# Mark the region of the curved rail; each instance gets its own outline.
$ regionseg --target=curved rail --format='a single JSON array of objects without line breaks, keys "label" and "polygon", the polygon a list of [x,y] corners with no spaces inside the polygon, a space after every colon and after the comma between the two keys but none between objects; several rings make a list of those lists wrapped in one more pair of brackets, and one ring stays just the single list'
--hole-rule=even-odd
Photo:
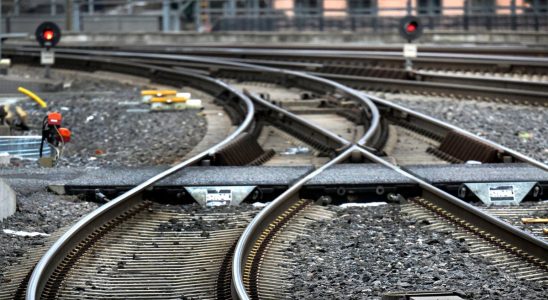
[{"label": "curved rail", "polygon": [[[529,255],[533,260],[548,261],[548,243],[483,212],[475,207],[437,188],[418,177],[390,163],[367,150],[363,141],[352,146],[325,165],[298,181],[261,211],[248,225],[241,236],[235,248],[232,266],[232,275],[234,296],[243,300],[250,299],[243,280],[244,261],[253,246],[254,241],[268,225],[273,220],[293,203],[297,193],[304,184],[314,177],[333,165],[343,161],[351,156],[357,153],[376,163],[380,164],[410,179],[423,190],[423,195],[460,218],[488,232],[491,236],[511,245],[519,245],[520,251]],[[528,157],[494,143],[480,138],[464,130],[425,115],[375,97],[368,96],[377,104],[394,109],[426,122],[432,123],[447,130],[454,130],[467,136],[493,145],[541,168],[546,169],[547,166]]]},{"label": "curved rail", "polygon": [[[257,71],[281,74],[287,78],[296,77],[330,86],[333,90],[349,96],[354,99],[359,101],[369,109],[372,115],[370,125],[365,134],[356,145],[351,146],[328,163],[303,178],[293,185],[258,214],[245,230],[236,247],[232,269],[233,282],[236,296],[242,299],[249,299],[242,280],[243,258],[251,245],[251,241],[261,228],[267,226],[268,220],[277,217],[273,214],[288,206],[291,199],[306,182],[329,167],[357,154],[390,168],[411,179],[426,192],[435,197],[439,198],[440,203],[449,205],[467,212],[465,218],[472,218],[474,222],[481,222],[489,224],[492,231],[503,228],[504,233],[500,235],[503,240],[513,240],[517,239],[526,247],[525,252],[530,253],[536,257],[546,261],[547,244],[495,218],[488,216],[484,213],[452,196],[436,188],[419,178],[387,162],[369,151],[366,147],[370,140],[374,138],[378,131],[380,115],[375,103],[396,110],[427,122],[431,122],[448,130],[456,130],[478,140],[484,140],[456,127],[378,98],[364,94],[332,81],[301,72],[290,71],[213,59],[208,59],[174,55],[160,55],[118,52],[114,54],[106,52],[109,56],[122,57],[159,58],[169,60],[181,60],[253,69]],[[245,122],[251,123],[253,110],[251,100],[241,93],[221,82],[202,75],[178,72],[171,69],[158,67],[142,64],[114,62],[128,67],[141,69],[144,73],[153,71],[171,73],[178,76],[188,76],[221,86],[228,91],[244,101],[247,107],[247,113],[244,123],[231,136],[216,146],[150,179],[83,218],[58,240],[39,263],[32,275],[26,299],[34,299],[41,294],[37,293],[44,285],[37,272],[42,273],[52,272],[60,259],[59,254],[66,250],[68,244],[80,238],[85,232],[80,229],[90,224],[102,222],[106,216],[108,211],[121,210],[140,200],[141,192],[152,185],[158,180],[170,175],[187,166],[197,162],[208,154],[214,152],[228,142],[230,138],[244,131],[243,127]],[[487,141],[501,149],[546,170],[546,165],[531,159],[521,154],[494,143]],[[94,59],[99,62],[109,60]],[[97,50],[94,55],[101,55]]]},{"label": "curved rail", "polygon": [[[374,103],[382,107],[386,107],[397,110],[401,113],[405,113],[409,116],[412,116],[423,121],[445,129],[455,131],[470,138],[490,145],[503,151],[524,162],[528,163],[546,171],[548,171],[548,165],[545,164],[523,154],[494,142],[480,137],[460,128],[450,124],[421,113],[417,112],[405,107],[377,97],[376,96],[368,95],[369,98],[373,100]],[[365,146],[363,143],[359,145]]]},{"label": "curved rail", "polygon": [[328,163],[297,182],[260,212],[250,223],[241,236],[236,246],[232,266],[234,296],[242,300],[250,299],[243,280],[244,260],[249,252],[256,238],[265,227],[291,204],[291,200],[301,187],[314,177],[333,165],[343,161],[354,153],[359,153],[373,162],[378,163],[410,179],[423,190],[423,196],[427,197],[441,207],[448,210],[459,218],[477,227],[503,242],[520,248],[521,253],[527,253],[530,260],[535,261],[548,262],[548,242],[540,239],[497,218],[492,216],[465,202],[439,189],[425,181],[375,155],[361,145],[353,145]]},{"label": "curved rail", "polygon": [[[344,85],[334,81],[302,72],[288,70],[250,64],[237,62],[228,61],[211,57],[197,57],[181,55],[158,54],[116,51],[117,52],[104,51],[60,49],[55,51],[59,53],[94,55],[111,57],[138,58],[159,59],[173,61],[183,61],[201,63],[205,63],[211,65],[228,66],[247,69],[272,74],[278,76],[282,76],[286,80],[292,78],[297,78],[310,81],[316,85],[329,86],[334,92],[338,92],[349,97],[362,104],[370,113],[369,127],[358,143],[363,144],[375,143],[377,138],[381,135],[380,130],[380,114],[377,108],[369,98],[368,96]],[[35,52],[34,50],[24,49],[16,50],[16,51],[31,52]],[[313,88],[309,85],[308,88]]]},{"label": "curved rail", "polygon": [[92,212],[81,219],[59,238],[40,260],[36,266],[30,278],[27,290],[26,299],[29,300],[39,299],[48,279],[59,263],[73,247],[77,243],[84,239],[90,232],[110,218],[113,214],[118,215],[126,209],[142,200],[142,192],[160,180],[200,161],[211,153],[216,151],[228,143],[234,138],[249,128],[255,115],[253,102],[244,94],[219,80],[196,74],[183,73],[177,71],[149,66],[144,65],[142,70],[147,71],[152,70],[166,72],[176,76],[186,76],[209,84],[213,84],[239,98],[244,104],[246,108],[246,114],[244,120],[239,127],[221,142],[209,149],[149,179]]},{"label": "curved rail", "polygon": [[[219,56],[241,58],[290,58],[299,60],[305,58],[309,62],[312,58],[316,63],[329,60],[334,61],[350,60],[359,61],[378,61],[405,62],[401,50],[391,51],[380,50],[376,51],[328,49],[305,49],[301,48],[289,49],[244,48],[238,47],[221,48],[209,47],[184,47],[165,47],[163,51],[181,55]],[[508,65],[523,68],[535,68],[544,72],[548,71],[548,58],[531,56],[521,57],[514,55],[463,53],[445,53],[420,51],[417,57],[413,61],[418,64],[423,63],[427,65],[436,64],[445,65],[449,64],[455,66],[473,65],[482,66]],[[134,52],[142,52],[148,50],[140,47]],[[120,49],[133,51],[131,47],[124,46]],[[159,53],[161,49],[153,48],[150,52]]]}]

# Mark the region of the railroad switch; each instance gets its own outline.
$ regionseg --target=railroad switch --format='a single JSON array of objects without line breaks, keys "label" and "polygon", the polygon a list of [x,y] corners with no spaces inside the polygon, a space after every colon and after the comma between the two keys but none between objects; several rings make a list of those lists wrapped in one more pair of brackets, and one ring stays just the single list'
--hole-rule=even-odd
[{"label": "railroad switch", "polygon": [[[51,112],[43,119],[42,126],[42,136],[40,148],[40,156],[39,165],[46,167],[50,167],[54,166],[59,157],[61,156],[65,143],[69,142],[71,138],[71,132],[69,129],[61,127],[62,123],[62,114],[58,112]],[[44,142],[47,142],[54,151],[52,153],[50,158],[42,157],[43,153],[43,148]]]}]

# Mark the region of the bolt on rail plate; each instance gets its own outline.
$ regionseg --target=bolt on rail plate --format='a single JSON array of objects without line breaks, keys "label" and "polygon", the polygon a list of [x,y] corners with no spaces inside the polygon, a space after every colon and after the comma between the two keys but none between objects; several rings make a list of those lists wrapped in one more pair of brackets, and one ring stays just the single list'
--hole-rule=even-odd
[{"label": "bolt on rail plate", "polygon": [[203,206],[210,207],[218,206],[239,205],[257,186],[200,186],[198,187],[185,187],[185,188],[195,200]]},{"label": "bolt on rail plate", "polygon": [[497,182],[495,183],[465,183],[466,187],[479,198],[482,202],[488,206],[495,205],[519,205],[520,203],[537,183],[538,182]]}]

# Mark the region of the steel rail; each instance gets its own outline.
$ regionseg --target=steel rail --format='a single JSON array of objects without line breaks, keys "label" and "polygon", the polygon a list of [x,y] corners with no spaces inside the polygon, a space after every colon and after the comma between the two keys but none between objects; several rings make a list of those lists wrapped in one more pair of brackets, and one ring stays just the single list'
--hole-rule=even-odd
[{"label": "steel rail", "polygon": [[487,139],[478,136],[456,126],[410,109],[372,95],[367,96],[378,106],[382,108],[383,107],[398,111],[398,114],[404,114],[406,118],[415,118],[426,124],[429,124],[448,131],[455,131],[470,138],[490,145],[522,161],[530,164],[543,170],[548,171],[548,165],[534,159],[521,153]]},{"label": "steel rail", "polygon": [[518,248],[523,253],[527,253],[546,264],[548,260],[548,242],[540,239],[497,218],[490,215],[467,203],[447,193],[416,176],[394,165],[372,153],[361,145],[354,145],[320,168],[298,181],[261,211],[248,225],[239,239],[235,249],[232,264],[233,296],[241,300],[250,299],[243,280],[244,262],[255,240],[265,227],[291,204],[290,200],[297,196],[298,191],[310,180],[328,168],[346,159],[356,151],[373,162],[378,163],[410,179],[423,190],[423,196],[449,212],[487,232],[493,236]]},{"label": "steel rail", "polygon": [[[331,65],[323,63],[311,63],[284,61],[238,58],[224,58],[228,61],[273,67],[305,72],[318,76],[330,79],[348,85],[372,89],[396,90],[401,89],[425,91],[432,91],[442,93],[450,91],[457,95],[466,93],[489,98],[503,102],[517,102],[527,104],[548,105],[548,82],[518,80],[505,78],[473,76],[457,74],[438,74],[422,71],[412,71],[408,72],[402,69],[385,69],[374,67],[361,67],[342,65]],[[202,69],[211,69],[208,65],[192,63],[194,64],[182,64],[181,68],[192,67]],[[388,86],[385,81],[391,81]]]},{"label": "steel rail", "polygon": [[[358,69],[354,68],[332,73],[328,70],[322,70],[324,64],[304,63],[298,63],[271,61],[228,58],[225,60],[242,63],[248,63],[266,66],[271,66],[304,72],[338,82],[350,87],[374,90],[400,91],[400,90],[423,91],[430,93],[448,94],[452,97],[459,96],[466,98],[471,95],[484,99],[486,98],[496,102],[529,104],[548,106],[548,83],[500,78],[485,78],[476,76],[432,74],[424,71],[416,71],[408,73],[403,70],[387,69],[378,69],[372,68],[368,70],[363,68]],[[206,64],[194,63],[179,63],[176,68],[187,69],[194,69],[205,74],[210,74],[217,70]],[[142,59],[132,59],[136,61],[162,65],[174,64],[172,62],[164,61],[149,62]],[[365,71],[365,75],[353,75],[353,70]],[[406,74],[414,74],[415,80],[408,79]]]},{"label": "steel rail", "polygon": [[[363,52],[372,51],[385,53],[388,52],[401,52],[404,44],[378,45],[341,45],[294,43],[272,43],[256,44],[216,42],[210,43],[200,43],[186,44],[182,46],[179,44],[141,45],[137,46],[131,45],[122,45],[102,44],[98,43],[88,44],[84,42],[66,42],[61,42],[61,47],[82,49],[93,48],[100,48],[106,50],[137,49],[141,51],[159,52],[164,51],[176,52],[183,48],[233,49],[241,49],[250,50],[259,49],[282,50],[312,50],[344,52],[351,51],[358,51]],[[431,53],[481,54],[486,55],[519,56],[544,57],[548,56],[548,48],[541,45],[503,46],[487,46],[467,44],[453,45],[417,44],[420,51]],[[23,46],[36,46],[36,44],[25,41],[16,41],[16,45]]]},{"label": "steel rail", "polygon": [[[265,58],[274,60],[278,59],[298,61],[303,62],[324,63],[328,65],[337,65],[332,62],[340,62],[344,64],[358,66],[365,63],[377,65],[385,63],[402,66],[405,61],[402,55],[402,51],[368,51],[348,50],[302,49],[296,48],[292,49],[276,48],[272,49],[262,48],[240,48],[194,47],[190,46],[176,47],[166,46],[162,49],[142,47],[122,46],[118,47],[106,47],[122,51],[158,53],[162,50],[166,53],[182,55],[229,57],[252,59],[258,59]],[[517,68],[525,73],[536,72],[548,75],[548,57],[537,57],[531,56],[521,57],[513,55],[453,53],[419,52],[417,58],[413,59],[414,65],[420,68],[432,68],[441,66],[451,69],[467,69],[471,68],[480,70],[489,69],[508,69]],[[91,49],[95,47],[68,46],[64,47],[57,47],[56,50],[69,49]],[[31,49],[37,46],[22,46]],[[10,47],[22,47],[14,45]]]},{"label": "steel rail", "polygon": [[[300,71],[337,81],[344,84],[372,89],[385,89],[392,90],[403,89],[436,91],[442,93],[448,90],[462,93],[466,92],[480,96],[490,97],[496,99],[504,99],[509,102],[515,101],[527,104],[532,102],[542,105],[548,105],[548,82],[518,80],[505,78],[473,76],[457,74],[439,74],[422,71],[412,71],[408,72],[403,69],[381,69],[374,67],[367,68],[351,66],[330,65],[321,63],[290,62],[271,60],[232,58],[224,59],[230,61]],[[180,68],[212,69],[208,65],[195,63],[189,64],[182,63]],[[384,81],[391,81],[390,85],[383,85]],[[169,62],[158,62],[154,64],[168,64]],[[134,61],[143,61],[138,58]]]},{"label": "steel rail", "polygon": [[[156,175],[95,210],[81,219],[59,238],[40,260],[33,271],[29,281],[26,297],[27,300],[39,299],[48,279],[62,259],[73,249],[73,246],[82,240],[90,233],[114,215],[118,215],[128,208],[142,200],[142,192],[149,188],[155,183],[162,179],[177,172],[186,167],[194,164],[216,151],[228,143],[237,136],[247,130],[252,123],[255,113],[255,109],[253,103],[246,95],[223,82],[219,80],[200,75],[189,73],[183,73],[168,69],[158,68],[151,66],[141,66],[150,69],[169,73],[175,76],[188,76],[201,81],[216,85],[237,97],[244,103],[247,109],[245,118],[238,128],[218,144],[175,166],[167,170]],[[62,56],[57,58],[62,59]]]},{"label": "steel rail", "polygon": [[[373,142],[380,137],[380,113],[376,107],[366,95],[344,85],[334,81],[302,72],[288,70],[229,61],[210,57],[206,58],[188,56],[182,55],[156,54],[133,52],[86,51],[76,50],[58,49],[58,53],[78,54],[95,55],[113,57],[137,58],[160,59],[174,61],[183,61],[206,64],[220,66],[229,66],[239,68],[243,68],[260,72],[272,74],[278,76],[283,76],[286,80],[292,77],[312,82],[318,85],[331,87],[333,92],[337,92],[350,97],[362,104],[370,113],[370,122],[369,127],[358,143],[366,143]],[[306,86],[310,89],[314,86]]]},{"label": "steel rail", "polygon": [[[351,51],[364,51],[401,52],[404,44],[382,45],[340,45],[334,46],[326,44],[285,43],[281,44],[250,44],[218,43],[197,43],[193,44],[186,44],[183,46],[174,44],[152,45],[141,46],[140,49],[152,50],[157,52],[164,49],[172,51],[176,51],[180,48],[221,48],[254,49],[311,50],[326,50],[342,52]],[[544,46],[533,45],[527,46],[499,46],[457,45],[440,45],[418,44],[418,48],[422,51],[426,52],[441,53],[446,53],[499,55],[547,57],[548,53],[548,48]],[[109,46],[117,49],[131,47],[133,46]]]},{"label": "steel rail", "polygon": [[[475,225],[483,230],[488,231],[493,235],[513,245],[522,249],[522,251],[536,257],[546,263],[548,263],[548,242],[538,238],[487,213],[470,204],[465,202],[425,181],[413,174],[381,158],[359,145],[357,148],[366,158],[374,162],[382,165],[413,181],[421,188],[426,191],[425,196],[448,211]],[[438,199],[430,199],[433,197]]]},{"label": "steel rail", "polygon": [[[256,105],[259,112],[263,107],[274,113],[279,114],[277,115],[291,120],[291,125],[295,131],[304,132],[308,135],[301,139],[306,140],[313,140],[320,144],[328,145],[329,148],[334,149],[341,149],[351,144],[351,142],[339,136],[300,117],[267,101],[260,98],[257,94],[244,90],[244,94],[250,98]],[[314,128],[314,132],[306,129],[307,128]]]},{"label": "steel rail", "polygon": [[[28,288],[27,299],[34,299],[38,297],[45,285],[50,274],[53,273],[57,265],[71,249],[74,244],[79,242],[83,236],[90,233],[93,229],[110,218],[108,214],[116,214],[138,202],[141,198],[140,192],[148,188],[157,181],[166,177],[189,165],[194,164],[218,149],[223,145],[230,141],[229,137],[218,145],[150,179],[98,209],[82,219],[72,227],[53,245],[39,262],[32,274]],[[120,61],[113,64],[109,59],[94,59],[84,58],[90,62],[100,62],[109,64],[109,69],[117,69],[117,67],[131,67],[131,74],[136,67],[148,71],[144,74],[153,70],[167,72],[171,70],[144,64],[130,64]],[[320,131],[319,134],[325,137],[340,148],[351,143],[327,131]],[[300,121],[297,117],[292,114],[287,112],[285,115],[301,125],[311,127],[314,126],[306,121]],[[197,74],[174,72],[178,75],[185,75],[207,80],[208,77]],[[263,100],[257,98],[253,100],[270,109],[276,108],[273,105]],[[248,107],[248,114],[246,118],[245,124],[251,123],[251,115],[254,114],[253,106]],[[67,60],[76,59],[75,56],[61,54],[58,58],[60,61]],[[214,82],[218,84],[223,84],[225,89],[231,89],[225,84],[217,80]],[[230,138],[238,135],[243,129],[233,133]],[[278,107],[275,111],[282,112]],[[245,128],[243,123],[240,128]]]},{"label": "steel rail", "polygon": [[[438,127],[436,130],[442,130],[447,131],[454,130],[476,140],[489,144],[507,153],[520,160],[531,164],[544,170],[548,170],[548,165],[494,142],[484,139],[455,126],[409,109],[374,96],[348,88],[338,83],[306,74],[308,73],[289,71],[266,67],[260,67],[247,64],[227,62],[221,59],[210,58],[211,61],[220,66],[229,66],[238,68],[254,70],[260,72],[264,71],[273,72],[281,72],[285,74],[294,74],[315,80],[332,84],[349,93],[356,96],[359,99],[364,99],[368,107],[374,108],[373,112],[378,111],[377,106],[380,105],[393,109],[408,116],[412,116],[424,123]],[[370,127],[363,138],[358,141],[358,144],[366,145],[368,140],[371,139],[375,132]],[[183,56],[184,60],[199,63],[206,63],[199,58]],[[163,55],[155,56],[145,55],[142,57],[157,58],[161,57],[166,58],[181,58],[181,56]],[[373,113],[371,126],[378,126],[378,117]],[[372,99],[374,103],[370,102]],[[361,96],[356,95],[361,94]]]},{"label": "steel rail", "polygon": [[274,200],[257,214],[245,229],[238,241],[235,248],[232,264],[232,276],[234,295],[239,299],[244,300],[249,299],[243,280],[243,276],[242,272],[244,265],[244,258],[250,250],[255,239],[265,227],[285,209],[290,206],[290,199],[292,199],[304,184],[328,168],[350,157],[357,147],[353,145],[321,167],[310,173],[296,182],[288,189]]},{"label": "steel rail", "polygon": [[[450,131],[455,131],[475,140],[488,144],[497,149],[513,156],[514,158],[548,171],[548,165],[547,165],[532,158],[509,148],[489,140],[477,136],[467,131],[460,128],[426,115],[382,99],[378,97],[368,94],[362,92],[366,97],[374,102],[375,106],[381,108],[388,108],[394,114],[398,114],[401,118],[410,119],[414,119],[413,122],[418,122],[423,127],[425,127],[432,131],[437,133],[442,136],[446,134]],[[244,71],[246,68],[235,67],[234,71]],[[379,84],[383,82],[383,79],[377,80]],[[333,78],[337,77],[337,74],[330,77]],[[359,143],[363,144],[361,140]],[[386,111],[386,109],[381,110]]]},{"label": "steel rail", "polygon": [[548,92],[548,82],[533,81],[529,81],[507,78],[485,77],[474,75],[458,75],[438,74],[421,71],[414,71],[413,74],[417,81],[419,81],[459,84],[466,85],[474,85],[486,87],[498,87],[506,89],[504,90],[520,89],[524,91],[531,91]]},{"label": "steel rail", "polygon": [[[374,102],[375,106],[381,108],[387,108],[390,110],[407,119],[414,118],[416,122],[420,122],[422,126],[428,127],[432,131],[436,132],[440,135],[444,135],[450,131],[455,131],[475,140],[488,144],[510,155],[519,160],[533,165],[544,170],[548,170],[548,165],[547,165],[532,158],[509,148],[489,140],[480,137],[458,127],[423,114],[394,103],[387,101],[375,96],[361,92],[366,97]],[[244,69],[235,66],[235,71],[243,71]],[[330,78],[334,79],[340,75],[330,75]],[[378,84],[382,83],[384,79],[377,79]],[[359,141],[358,144],[363,144],[363,141]],[[393,83],[390,80],[388,84]]]},{"label": "steel rail", "polygon": [[[112,47],[118,51],[153,52],[157,53],[161,52],[174,54],[227,56],[246,57],[260,56],[283,57],[335,58],[343,57],[348,58],[376,59],[389,58],[394,58],[404,60],[402,56],[402,48],[396,50],[388,51],[384,49],[372,50],[351,50],[307,48],[282,48],[278,47],[258,48],[248,48],[236,46],[220,47],[202,46],[164,46],[140,47],[122,46],[120,47]],[[548,57],[524,56],[517,56],[513,53],[509,55],[504,55],[499,53],[495,54],[461,53],[453,51],[449,52],[419,51],[417,59],[443,59],[460,60],[474,62],[479,62],[504,63],[525,65],[530,64],[539,65],[548,63]],[[419,44],[418,48],[423,48]],[[68,46],[64,48],[73,48]],[[74,48],[80,48],[76,45]]]},{"label": "steel rail", "polygon": [[[465,98],[471,96],[503,103],[518,103],[528,105],[548,106],[548,83],[542,82],[534,82],[501,78],[485,78],[473,76],[432,74],[421,71],[411,72],[415,76],[415,80],[406,79],[405,71],[383,70],[371,69],[371,72],[365,71],[366,75],[351,75],[345,73],[353,73],[351,69],[331,73],[329,70],[321,70],[324,65],[298,63],[294,65],[288,62],[277,64],[273,61],[264,61],[229,58],[225,60],[241,63],[249,63],[267,66],[273,66],[297,71],[306,72],[313,75],[329,79],[354,88],[362,89],[396,91],[406,90],[451,95],[451,97],[459,96]],[[218,70],[209,65],[196,63],[180,63],[179,68],[184,69],[195,68],[202,72],[211,74]],[[161,65],[166,65],[172,63],[167,61],[156,61],[151,63]],[[141,59],[134,59],[134,61],[145,62]],[[366,70],[362,68],[360,72]],[[381,73],[385,72],[386,76]]]},{"label": "steel rail", "polygon": [[[548,165],[501,145],[479,137],[455,126],[409,109],[374,96],[357,91],[338,83],[305,73],[258,66],[240,63],[228,62],[221,59],[209,58],[207,61],[220,66],[228,66],[253,70],[260,72],[279,72],[283,74],[293,74],[301,77],[319,81],[335,87],[362,100],[372,111],[371,126],[363,137],[357,143],[363,145],[367,145],[367,143],[375,134],[379,122],[380,116],[374,113],[378,111],[377,106],[380,105],[394,109],[413,117],[447,131],[452,130],[456,131],[476,140],[487,143],[505,152],[522,161],[548,171]],[[173,55],[151,55],[129,52],[131,53],[120,53],[124,57],[130,54],[133,54],[139,57],[173,59],[189,61],[199,63],[205,63],[201,58]]]},{"label": "steel rail", "polygon": [[[170,53],[175,54],[209,56],[224,56],[250,59],[251,58],[290,58],[309,61],[313,60],[336,61],[350,60],[359,61],[386,61],[399,62],[403,63],[405,60],[402,55],[402,51],[389,52],[385,51],[350,51],[328,50],[306,49],[262,49],[220,48],[181,47],[176,50],[167,48]],[[430,63],[460,65],[505,65],[525,67],[537,67],[544,71],[548,71],[548,57],[526,57],[495,55],[462,54],[458,53],[446,53],[424,52],[419,51],[417,58],[413,59],[416,64],[425,63]],[[128,51],[129,47],[123,47],[119,50]],[[137,52],[146,52],[146,47],[144,51],[140,49],[136,49]],[[158,49],[153,52],[158,54]]]},{"label": "steel rail", "polygon": [[[480,85],[467,85],[473,80],[464,78],[459,78],[452,76],[445,76],[446,82],[422,81],[414,81],[398,79],[368,77],[347,75],[319,73],[312,73],[312,74],[333,80],[355,88],[378,90],[386,89],[391,90],[434,91],[441,94],[468,95],[474,95],[480,97],[485,97],[495,99],[503,99],[507,102],[513,101],[526,104],[534,104],[542,106],[548,106],[548,93],[544,91],[535,91],[530,89],[526,89],[529,84],[525,82],[523,88],[517,89],[516,86],[520,82],[505,83],[500,81],[490,80],[475,80]],[[488,83],[513,84],[512,88],[503,88],[487,86],[484,82]],[[548,85],[540,84],[536,86],[541,86],[548,90]],[[466,81],[459,84],[451,82],[455,81]],[[426,75],[424,76],[435,78],[434,76]],[[443,78],[436,75],[439,79]]]},{"label": "steel rail", "polygon": [[[368,151],[363,149],[362,146],[366,144],[367,139],[361,139],[357,145],[352,146],[346,150],[327,164],[321,167],[315,171],[309,174],[304,178],[291,187],[283,194],[274,201],[268,206],[264,210],[265,212],[268,208],[269,211],[278,210],[284,202],[296,193],[304,183],[315,176],[315,175],[320,173],[327,168],[333,165],[342,161],[347,158],[354,153],[358,152],[367,157],[375,161],[375,160],[368,156],[364,151],[381,161],[377,161],[375,162],[383,163],[385,166],[392,165],[387,162],[382,162],[383,160],[377,157],[373,154]],[[532,237],[531,239],[527,238],[525,239],[526,243],[528,241],[534,244],[538,247],[534,249],[540,248],[546,250],[546,243],[539,245],[536,238]],[[426,191],[429,184],[414,176],[394,166],[393,166],[401,171],[406,173],[414,178],[416,178],[416,182],[423,187]],[[236,272],[236,266],[237,265],[233,264],[233,279],[236,292],[240,297],[240,293],[238,291],[238,284],[235,279],[236,277],[235,270]],[[441,191],[440,195],[434,191],[439,191],[435,187],[431,187],[436,190],[429,191],[433,194],[438,196],[443,199],[445,198],[445,194]],[[242,299],[246,299],[245,288],[242,281],[242,286],[244,294],[242,294]],[[376,102],[382,103],[384,100],[373,97],[372,99]],[[196,161],[200,161],[199,160],[198,156],[203,155],[207,153],[207,150],[201,154],[190,160],[196,159]],[[513,235],[520,234],[520,231],[516,232],[509,230],[511,236]],[[237,245],[236,250],[240,252],[234,252],[241,254],[246,250],[239,249]],[[408,113],[415,113],[407,109],[403,108],[402,111],[406,111]],[[359,97],[361,93],[364,98],[366,94],[355,91]],[[277,207],[269,208],[275,203],[279,203]],[[240,261],[239,275],[241,275],[241,259]],[[429,118],[435,121],[441,122],[429,117],[425,116],[427,120]],[[235,255],[233,262],[237,262],[237,256]],[[239,246],[241,241],[245,238],[243,235],[238,244]],[[154,183],[153,182],[148,185],[142,188],[144,189],[148,186]],[[135,188],[136,189],[145,184],[146,182],[141,185]],[[249,225],[244,232],[244,233],[248,231]],[[499,225],[494,222],[494,226]],[[135,193],[138,194],[142,189]],[[262,215],[263,211],[257,216]],[[280,200],[283,195],[284,199]],[[162,70],[164,68],[157,68]],[[460,200],[455,198],[458,202]],[[503,222],[500,219],[499,222]],[[387,104],[386,102],[382,104]],[[168,176],[168,174],[164,176]],[[541,253],[547,253],[543,252]],[[30,289],[30,284],[29,287]]]}]

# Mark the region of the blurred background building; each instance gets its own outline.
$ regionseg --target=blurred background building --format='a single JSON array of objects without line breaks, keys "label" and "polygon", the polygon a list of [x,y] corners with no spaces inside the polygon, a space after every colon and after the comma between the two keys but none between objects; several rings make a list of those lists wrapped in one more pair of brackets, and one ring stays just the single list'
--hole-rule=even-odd
[{"label": "blurred background building", "polygon": [[508,30],[541,31],[548,29],[548,0],[152,0],[148,1],[128,0],[2,0],[3,17],[2,24],[5,32],[25,32],[33,30],[38,22],[46,17],[71,31],[101,32],[178,31],[186,30],[203,32],[231,30],[248,31],[332,31],[336,30],[359,31],[392,31],[401,15],[421,15],[428,29],[447,30]]}]

